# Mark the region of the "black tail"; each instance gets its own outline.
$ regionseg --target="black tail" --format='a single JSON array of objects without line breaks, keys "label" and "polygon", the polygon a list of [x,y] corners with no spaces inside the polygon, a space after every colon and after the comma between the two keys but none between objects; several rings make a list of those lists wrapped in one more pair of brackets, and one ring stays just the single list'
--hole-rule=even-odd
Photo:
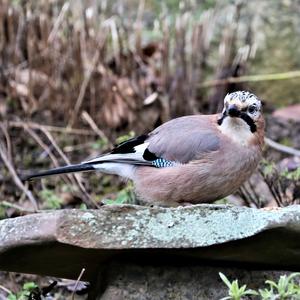
[{"label": "black tail", "polygon": [[35,178],[39,178],[54,175],[68,173],[78,172],[95,170],[95,168],[90,164],[78,164],[74,165],[70,165],[62,167],[52,169],[24,176],[22,178],[23,181],[27,181]]}]

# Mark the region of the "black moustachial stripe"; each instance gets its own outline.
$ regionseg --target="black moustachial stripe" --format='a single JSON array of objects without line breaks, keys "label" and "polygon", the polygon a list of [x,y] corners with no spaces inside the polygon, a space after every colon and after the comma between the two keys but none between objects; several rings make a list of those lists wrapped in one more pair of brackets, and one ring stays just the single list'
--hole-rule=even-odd
[{"label": "black moustachial stripe", "polygon": [[244,120],[249,126],[252,133],[256,132],[257,128],[256,124],[254,122],[251,117],[247,114],[242,112],[240,116],[240,118]]},{"label": "black moustachial stripe", "polygon": [[134,153],[135,151],[134,147],[139,146],[137,145],[143,144],[148,137],[149,136],[145,134],[128,140],[123,142],[115,147],[111,152],[111,154],[119,154]]},{"label": "black moustachial stripe", "polygon": [[[254,122],[251,117],[247,114],[243,112],[241,112],[239,116],[239,118],[243,119],[248,125],[249,126],[252,133],[256,132],[257,128],[256,124]],[[224,112],[222,116],[222,117],[217,120],[218,125],[222,125],[224,119],[228,116],[226,112]]]},{"label": "black moustachial stripe", "polygon": [[227,116],[226,110],[222,115],[222,117],[221,118],[217,120],[218,125],[222,125],[223,121]]}]

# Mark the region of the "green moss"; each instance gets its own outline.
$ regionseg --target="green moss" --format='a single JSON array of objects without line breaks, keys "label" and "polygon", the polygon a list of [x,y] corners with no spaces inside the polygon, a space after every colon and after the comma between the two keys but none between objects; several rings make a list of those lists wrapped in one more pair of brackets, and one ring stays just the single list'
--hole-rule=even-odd
[{"label": "green moss", "polygon": [[39,194],[39,195],[45,202],[45,208],[52,209],[57,209],[61,208],[62,201],[54,192],[54,191],[47,189],[43,189]]},{"label": "green moss", "polygon": [[293,143],[291,139],[292,138],[286,137],[285,137],[278,142],[286,146],[293,147]]}]

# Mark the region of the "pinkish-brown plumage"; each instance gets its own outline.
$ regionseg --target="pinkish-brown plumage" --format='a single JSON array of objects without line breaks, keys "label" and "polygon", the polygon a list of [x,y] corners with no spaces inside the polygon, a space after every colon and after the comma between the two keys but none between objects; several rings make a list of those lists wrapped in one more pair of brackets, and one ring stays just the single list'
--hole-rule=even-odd
[{"label": "pinkish-brown plumage", "polygon": [[210,202],[223,198],[237,190],[252,174],[261,158],[264,136],[264,122],[261,112],[261,104],[255,95],[245,92],[235,92],[226,96],[224,100],[224,108],[222,113],[217,115],[202,115],[188,116],[174,119],[160,126],[148,134],[129,140],[117,146],[110,153],[82,163],[51,170],[28,176],[28,179],[61,173],[92,170],[99,170],[106,173],[116,174],[133,180],[137,194],[143,201],[153,204],[168,206],[174,206],[186,203],[197,203]]},{"label": "pinkish-brown plumage", "polygon": [[[234,141],[229,137],[225,135],[221,135],[217,125],[218,115],[203,115],[187,117],[195,122],[195,128],[199,128],[199,131],[209,131],[212,136],[217,136],[219,139],[218,149],[208,152],[199,153],[189,163],[181,164],[171,168],[157,168],[141,167],[137,168],[133,180],[134,180],[137,194],[146,202],[167,206],[174,206],[184,203],[203,203],[212,202],[227,196],[237,190],[250,176],[260,162],[264,135],[263,119],[260,120],[260,129],[252,138],[247,145],[242,145]],[[189,138],[193,140],[195,136],[191,135]],[[180,134],[184,136],[186,133],[181,131]],[[190,149],[192,153],[196,153],[194,149]],[[167,136],[171,136],[166,132],[163,133]],[[169,126],[174,126],[171,122]],[[174,120],[176,123],[179,119]]]}]

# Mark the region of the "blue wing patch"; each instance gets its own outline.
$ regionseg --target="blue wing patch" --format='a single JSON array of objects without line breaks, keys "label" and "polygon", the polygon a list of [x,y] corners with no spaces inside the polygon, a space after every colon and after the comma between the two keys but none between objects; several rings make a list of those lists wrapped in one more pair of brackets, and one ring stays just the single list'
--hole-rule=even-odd
[{"label": "blue wing patch", "polygon": [[151,162],[153,166],[157,167],[155,168],[160,168],[171,167],[176,165],[176,162],[168,160],[161,158],[157,158],[159,159],[156,159]]}]

